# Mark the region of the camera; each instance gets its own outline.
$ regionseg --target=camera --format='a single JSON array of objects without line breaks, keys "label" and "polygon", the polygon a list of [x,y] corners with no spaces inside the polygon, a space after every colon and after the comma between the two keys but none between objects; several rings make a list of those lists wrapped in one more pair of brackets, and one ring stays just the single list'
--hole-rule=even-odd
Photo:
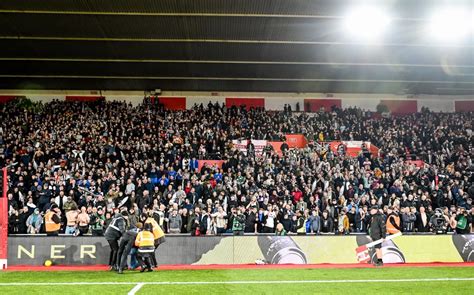
[{"label": "camera", "polygon": [[447,232],[447,224],[442,212],[442,210],[438,208],[435,212],[430,221],[432,225],[432,229],[433,233],[438,234],[446,234]]}]

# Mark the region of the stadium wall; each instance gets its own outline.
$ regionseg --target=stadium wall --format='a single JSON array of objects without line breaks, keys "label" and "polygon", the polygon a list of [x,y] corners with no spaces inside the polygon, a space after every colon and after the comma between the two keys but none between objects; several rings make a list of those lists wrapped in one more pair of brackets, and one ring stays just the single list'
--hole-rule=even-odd
[{"label": "stadium wall", "polygon": [[[369,238],[365,235],[349,236],[285,236],[283,237],[258,235],[260,236],[204,236],[200,237],[180,236],[166,236],[166,242],[158,247],[157,256],[159,264],[205,265],[210,264],[253,264],[257,260],[264,260],[272,264],[284,264],[357,263],[356,248],[369,242]],[[78,237],[66,236],[56,237],[34,236],[13,236],[8,239],[8,265],[42,265],[46,259],[51,259],[55,264],[64,265],[94,265],[107,264],[109,257],[109,245],[103,237]],[[474,262],[474,234],[470,235],[418,235],[402,236],[383,244],[384,263],[391,263]]]},{"label": "stadium wall", "polygon": [[[294,111],[298,103],[301,111],[305,109],[305,102],[311,101],[312,105],[326,105],[329,100],[345,109],[345,108],[356,107],[370,111],[376,111],[378,104],[383,101],[388,102],[390,110],[400,113],[409,113],[421,110],[424,106],[435,112],[449,112],[470,110],[474,108],[474,95],[443,96],[429,95],[410,96],[383,94],[355,94],[345,93],[329,95],[321,93],[263,93],[225,92],[197,92],[163,91],[161,97],[184,99],[185,108],[190,109],[196,104],[202,104],[206,105],[210,102],[222,104],[231,99],[245,103],[245,98],[264,99],[263,104],[267,110],[283,110],[285,104],[289,104]],[[125,101],[135,106],[143,102],[144,91],[87,91],[19,90],[0,90],[0,96],[25,96],[35,101],[48,102],[54,100],[65,100],[67,96],[102,96],[111,101]],[[184,104],[180,103],[180,108]]]}]

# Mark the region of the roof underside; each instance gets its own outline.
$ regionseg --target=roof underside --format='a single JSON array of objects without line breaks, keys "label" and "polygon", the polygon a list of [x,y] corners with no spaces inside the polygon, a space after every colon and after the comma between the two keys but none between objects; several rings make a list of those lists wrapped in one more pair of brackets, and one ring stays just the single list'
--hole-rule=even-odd
[{"label": "roof underside", "polygon": [[[410,0],[395,1],[379,0],[374,3],[387,5],[396,17],[385,37],[376,44],[367,45],[356,42],[341,29],[341,16],[353,6],[355,1],[343,0],[143,0],[44,0],[40,1],[6,0],[0,2],[0,88],[45,89],[140,90],[160,88],[164,90],[312,92],[329,93],[345,92],[380,93],[474,94],[474,43],[472,37],[463,43],[454,45],[433,44],[422,30],[431,9],[446,1]],[[468,7],[474,7],[471,0],[455,1]]]}]

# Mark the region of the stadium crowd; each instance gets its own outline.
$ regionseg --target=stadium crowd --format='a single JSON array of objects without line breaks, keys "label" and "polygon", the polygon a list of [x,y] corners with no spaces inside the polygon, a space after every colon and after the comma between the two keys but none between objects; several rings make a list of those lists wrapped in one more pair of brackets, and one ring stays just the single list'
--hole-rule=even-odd
[{"label": "stadium crowd", "polygon": [[[380,117],[356,108],[314,113],[294,112],[286,105],[284,111],[272,112],[261,109],[229,108],[217,104],[199,105],[190,110],[168,111],[161,106],[147,102],[135,107],[126,103],[100,101],[92,103],[64,102],[54,101],[34,110],[23,109],[12,102],[1,106],[0,139],[0,167],[9,166],[9,234],[44,232],[45,214],[53,209],[61,215],[60,231],[72,235],[102,235],[122,202],[127,209],[130,223],[143,222],[150,212],[168,234],[187,233],[191,235],[261,233],[287,234],[330,233],[342,234],[366,232],[370,208],[376,204],[386,216],[387,227],[406,232],[468,233],[472,231],[474,186],[472,113],[434,113],[427,110],[411,115],[388,117]],[[253,145],[249,145],[245,154],[231,143],[235,139],[285,140],[285,134],[304,134],[310,141],[306,148],[290,149],[283,144],[281,156],[268,145],[261,155],[256,155]],[[380,148],[377,157],[364,148],[358,157],[351,158],[342,151],[334,152],[325,144],[326,140],[357,140],[370,142]],[[199,171],[197,162],[204,159],[224,159],[223,167],[205,166]],[[420,167],[407,163],[407,159],[423,159],[424,165]]]}]

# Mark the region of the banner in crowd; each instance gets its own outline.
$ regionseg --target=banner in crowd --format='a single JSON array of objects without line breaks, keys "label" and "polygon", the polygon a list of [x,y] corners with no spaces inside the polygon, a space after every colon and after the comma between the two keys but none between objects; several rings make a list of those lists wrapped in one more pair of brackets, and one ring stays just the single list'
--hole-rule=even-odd
[{"label": "banner in crowd", "polygon": [[0,95],[0,103],[6,103],[11,101],[15,99],[16,98],[18,97],[16,96]]},{"label": "banner in crowd", "polygon": [[287,145],[288,143],[289,148],[305,148],[308,142],[307,141],[307,140],[303,134],[285,134],[286,140]]},{"label": "banner in crowd", "polygon": [[365,145],[368,150],[372,155],[372,156],[377,157],[378,155],[379,149],[374,145],[369,142],[359,141],[333,141],[329,142],[332,153],[333,152],[337,154],[339,150],[343,147],[345,149],[345,153],[350,156],[353,157],[357,157],[360,153],[362,151],[362,147],[365,143]]},{"label": "banner in crowd", "polygon": [[212,167],[217,167],[221,169],[224,162],[224,160],[198,160],[198,171],[201,171],[202,167],[207,166],[205,165]]},{"label": "banner in crowd", "polygon": [[402,115],[416,113],[418,109],[417,102],[417,100],[381,100],[380,104],[387,106],[387,107],[389,111],[392,115]]},{"label": "banner in crowd", "polygon": [[88,102],[93,102],[105,99],[105,97],[101,96],[66,96],[65,99],[67,101]]},{"label": "banner in crowd", "polygon": [[[371,241],[369,237],[364,235],[348,236],[270,236],[263,235],[255,236],[205,236],[197,237],[168,235],[165,242],[157,250],[158,265],[170,264],[251,264],[258,260],[263,260],[271,264],[286,264],[357,263],[356,248]],[[74,237],[51,237],[26,236],[22,237],[9,237],[8,244],[8,265],[42,265],[46,259],[51,259],[55,264],[64,265],[76,265],[107,264],[110,250],[105,238],[88,236]],[[469,235],[407,235],[382,243],[382,249],[384,263],[474,262],[474,234]],[[376,254],[372,251],[368,254],[373,258]]]},{"label": "banner in crowd", "polygon": [[[267,140],[251,140],[254,146],[255,150],[255,156],[260,157],[258,156],[262,156],[263,152],[263,150],[267,144]],[[232,142],[235,148],[246,155],[247,155],[247,149],[249,142],[248,140],[233,140]]]},{"label": "banner in crowd", "polygon": [[281,150],[281,147],[284,142],[269,141],[268,144],[270,144],[275,152],[280,156],[284,155],[283,154]]},{"label": "banner in crowd", "polygon": [[405,163],[409,165],[413,165],[419,168],[420,168],[424,167],[424,163],[425,164],[423,160],[406,160]]},{"label": "banner in crowd", "polygon": [[245,105],[246,109],[248,110],[251,108],[264,108],[265,106],[265,99],[263,98],[226,98],[225,103],[227,108],[229,108],[233,106],[240,107],[241,105]]},{"label": "banner in crowd", "polygon": [[304,108],[305,112],[318,112],[324,110],[322,111],[328,112],[332,111],[332,108],[335,107],[340,109],[342,105],[342,103],[341,99],[304,99]]},{"label": "banner in crowd", "polygon": [[165,109],[170,110],[185,110],[186,108],[186,97],[164,97],[160,96],[159,98],[158,96],[158,102],[163,105]]}]

